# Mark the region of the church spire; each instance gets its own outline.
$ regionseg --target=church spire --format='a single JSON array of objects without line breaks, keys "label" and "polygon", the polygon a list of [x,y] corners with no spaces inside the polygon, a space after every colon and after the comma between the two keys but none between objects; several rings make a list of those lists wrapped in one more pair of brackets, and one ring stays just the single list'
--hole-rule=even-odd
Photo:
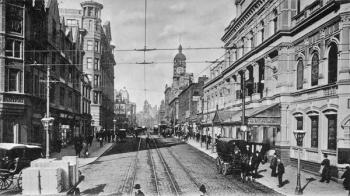
[{"label": "church spire", "polygon": [[182,45],[180,44],[178,48],[179,53],[182,53]]}]

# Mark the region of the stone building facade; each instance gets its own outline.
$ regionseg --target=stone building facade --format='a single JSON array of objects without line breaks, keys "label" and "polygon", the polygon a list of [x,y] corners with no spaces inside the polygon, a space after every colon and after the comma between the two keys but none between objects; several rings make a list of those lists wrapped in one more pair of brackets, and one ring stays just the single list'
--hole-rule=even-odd
[{"label": "stone building facade", "polygon": [[74,41],[73,36],[80,37],[83,35],[79,32],[74,32],[65,26],[64,21],[60,20],[58,5],[56,0],[47,1],[41,0],[21,0],[17,1],[2,1],[0,4],[2,22],[1,27],[4,33],[1,37],[4,50],[2,50],[0,69],[0,128],[1,142],[26,143],[45,143],[45,135],[41,120],[46,115],[46,92],[47,66],[50,66],[50,116],[55,119],[51,128],[50,135],[50,139],[53,141],[60,137],[65,142],[69,142],[73,135],[81,132],[81,110],[80,106],[81,100],[81,69],[80,62],[78,58],[80,51],[80,43]]},{"label": "stone building facade", "polygon": [[203,96],[203,89],[204,81],[208,78],[204,77],[199,77],[197,83],[192,83],[186,88],[178,95],[179,105],[179,110],[178,123],[186,127],[185,129],[191,131],[197,131],[198,118],[197,113],[198,102],[201,102],[200,98]]},{"label": "stone building facade", "polygon": [[183,46],[179,45],[178,49],[178,53],[175,56],[173,62],[173,81],[171,87],[166,86],[165,93],[165,101],[166,107],[169,107],[167,111],[166,117],[171,126],[175,126],[177,124],[179,117],[179,102],[178,95],[193,82],[193,74],[191,73],[186,73],[186,57],[182,52],[182,47]]},{"label": "stone building facade", "polygon": [[[349,156],[350,152],[349,114],[350,110],[349,89],[350,82],[349,49],[349,11],[350,3],[346,1],[328,0],[306,1],[294,0],[270,1],[266,0],[250,1],[236,0],[235,3],[239,14],[228,26],[225,30],[222,40],[227,48],[225,59],[211,70],[211,78],[204,86],[204,102],[205,118],[207,122],[211,122],[216,114],[221,114],[221,125],[213,128],[229,137],[242,138],[243,134],[240,129],[242,112],[242,91],[245,87],[246,114],[248,129],[248,139],[257,142],[269,142],[286,163],[295,163],[297,156],[297,146],[302,147],[301,161],[304,169],[316,172],[322,159],[322,154],[327,154],[333,167],[332,176],[339,177],[338,173],[350,160]],[[303,143],[297,143],[292,130],[302,130],[307,131]]]},{"label": "stone building facade", "polygon": [[94,132],[104,129],[113,129],[113,120],[115,116],[113,111],[114,105],[114,68],[115,64],[114,55],[114,47],[111,43],[112,40],[110,24],[108,21],[102,24],[101,16],[101,12],[103,8],[103,5],[94,1],[83,1],[81,4],[83,10],[63,9],[64,16],[66,23],[77,23],[85,33],[85,35],[82,41],[84,54],[82,62],[83,66],[82,70],[89,78],[92,83],[90,112],[92,116],[91,122]]}]

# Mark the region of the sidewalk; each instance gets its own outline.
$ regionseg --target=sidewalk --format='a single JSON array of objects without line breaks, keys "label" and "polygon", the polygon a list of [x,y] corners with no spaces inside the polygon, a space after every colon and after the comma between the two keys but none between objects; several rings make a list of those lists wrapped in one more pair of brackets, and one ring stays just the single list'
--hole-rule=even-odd
[{"label": "sidewalk", "polygon": [[[320,177],[306,172],[301,171],[301,185],[303,189],[304,187],[303,195],[311,195],[309,196],[317,195],[346,196],[348,195],[348,191],[344,190],[344,189],[341,183],[337,183],[333,181],[329,183],[323,183],[319,182]],[[269,163],[262,165],[261,163],[259,167],[259,172],[262,177],[255,180],[265,186],[270,188],[281,194],[286,195],[295,195],[295,190],[297,177],[296,176],[297,172],[297,168],[290,166],[285,166],[285,173],[283,177],[283,181],[287,180],[290,182],[279,189],[278,185],[278,179],[275,177],[271,177],[271,170],[269,167]],[[215,159],[216,159],[218,153],[212,153],[211,149],[207,150],[204,142],[201,149],[200,143],[195,141],[196,140],[189,139],[187,143],[192,146],[205,153]],[[307,179],[312,178],[316,180],[312,180],[308,183]]]},{"label": "sidewalk", "polygon": [[[79,167],[82,167],[89,164],[93,162],[101,156],[107,151],[115,145],[113,142],[109,143],[104,142],[104,143],[103,147],[100,147],[99,141],[98,143],[94,137],[91,148],[89,145],[89,154],[88,158],[78,158]],[[60,153],[55,152],[50,155],[51,158],[55,158],[60,159],[64,156],[75,156],[75,152],[74,145],[70,145],[63,148],[62,149]]]}]

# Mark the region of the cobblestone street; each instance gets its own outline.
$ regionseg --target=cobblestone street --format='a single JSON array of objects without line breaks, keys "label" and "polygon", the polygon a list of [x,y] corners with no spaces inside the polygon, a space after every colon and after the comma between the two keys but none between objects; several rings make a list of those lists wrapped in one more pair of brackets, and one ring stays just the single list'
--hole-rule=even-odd
[{"label": "cobblestone street", "polygon": [[[244,183],[238,180],[238,177],[230,175],[226,176],[217,173],[214,160],[202,152],[187,144],[180,142],[176,139],[172,138],[163,139],[158,137],[151,141],[150,150],[146,147],[145,137],[140,139],[128,138],[126,142],[115,145],[111,150],[91,164],[81,168],[84,175],[85,179],[79,186],[81,193],[84,195],[96,194],[101,195],[125,195],[134,192],[133,185],[137,184],[141,184],[141,190],[147,195],[199,195],[199,187],[203,184],[206,188],[209,195],[262,195],[266,194],[271,195],[278,195],[274,191],[262,185],[255,182],[248,182]],[[137,150],[139,145],[141,150]]]}]

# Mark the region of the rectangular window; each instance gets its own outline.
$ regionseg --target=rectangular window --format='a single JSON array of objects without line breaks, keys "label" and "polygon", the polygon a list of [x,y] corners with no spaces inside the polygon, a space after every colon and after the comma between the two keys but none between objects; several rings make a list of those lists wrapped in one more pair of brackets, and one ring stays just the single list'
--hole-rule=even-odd
[{"label": "rectangular window", "polygon": [[18,40],[10,39],[6,39],[6,50],[5,48],[6,52],[5,53],[7,57],[20,58],[22,58],[22,42]]},{"label": "rectangular window", "polygon": [[98,92],[94,91],[93,93],[94,95],[93,100],[94,104],[98,104]]},{"label": "rectangular window", "polygon": [[314,148],[318,148],[318,123],[319,121],[318,116],[314,116],[310,117],[311,119],[311,147]]},{"label": "rectangular window", "polygon": [[93,10],[93,8],[92,7],[88,7],[88,11],[87,15],[90,16],[92,16]]},{"label": "rectangular window", "polygon": [[99,85],[99,76],[98,75],[94,75],[94,87],[98,87]]},{"label": "rectangular window", "polygon": [[51,68],[53,72],[54,71],[56,70],[56,65],[55,67],[56,61],[56,54],[54,53],[52,53],[51,66],[52,64]]},{"label": "rectangular window", "polygon": [[87,49],[88,51],[92,51],[93,49],[93,41],[92,40],[88,40],[87,43]]},{"label": "rectangular window", "polygon": [[328,118],[328,149],[331,150],[336,150],[337,146],[337,115],[329,115]]},{"label": "rectangular window", "polygon": [[99,52],[99,42],[97,41],[95,41],[95,52]]},{"label": "rectangular window", "polygon": [[100,70],[100,68],[99,59],[97,58],[95,58],[94,69],[96,70]]},{"label": "rectangular window", "polygon": [[[296,118],[297,122],[297,130],[303,130],[303,117],[298,117]],[[302,139],[301,138],[297,138],[297,146],[302,146],[303,142],[302,144]]]},{"label": "rectangular window", "polygon": [[91,69],[92,67],[92,58],[87,58],[87,69]]},{"label": "rectangular window", "polygon": [[60,89],[60,105],[64,106],[65,98],[65,90],[62,86]]},{"label": "rectangular window", "polygon": [[69,92],[68,95],[68,105],[69,103],[68,107],[72,107],[73,105],[73,101],[72,92]]},{"label": "rectangular window", "polygon": [[67,19],[67,25],[70,26],[77,26],[77,20],[73,19]]},{"label": "rectangular window", "polygon": [[55,84],[51,84],[50,87],[50,93],[49,91],[50,97],[50,103],[55,103]]},{"label": "rectangular window", "polygon": [[56,42],[57,33],[56,28],[56,21],[54,20],[52,20],[52,38],[53,42]]},{"label": "rectangular window", "polygon": [[21,87],[22,75],[20,70],[12,69],[6,69],[5,78],[5,89],[6,91],[15,92],[19,92],[21,91]]}]

